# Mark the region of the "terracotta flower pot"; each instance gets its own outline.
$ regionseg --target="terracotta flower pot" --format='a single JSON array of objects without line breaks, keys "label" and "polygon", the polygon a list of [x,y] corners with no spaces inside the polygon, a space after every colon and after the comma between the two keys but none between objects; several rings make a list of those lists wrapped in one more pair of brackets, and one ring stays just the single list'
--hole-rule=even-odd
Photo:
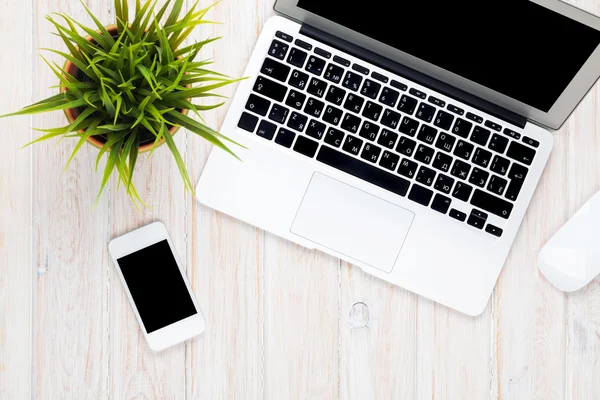
[{"label": "terracotta flower pot", "polygon": [[[87,140],[87,142],[100,149],[103,147],[106,142],[106,138],[102,135],[98,135],[96,136],[90,136]],[[80,69],[70,61],[67,61],[63,69],[72,76],[77,77]],[[79,108],[71,108],[64,111],[69,122],[72,123],[81,113]],[[148,152],[154,145],[154,139],[152,139],[149,143],[141,142],[139,150],[139,153]],[[109,25],[104,28],[112,35],[115,36],[118,34],[118,29],[117,25]],[[180,126],[174,126],[169,129],[170,134],[173,135],[179,130]],[[190,110],[185,109],[180,112],[186,116]],[[163,139],[156,145],[159,146],[165,143],[165,139]],[[91,42],[96,42],[89,36],[85,39]],[[68,89],[62,87],[61,91],[64,92]],[[154,134],[150,137],[154,138]],[[187,85],[188,88],[191,85]],[[80,132],[84,132],[82,129]],[[144,141],[148,142],[148,140]]]}]

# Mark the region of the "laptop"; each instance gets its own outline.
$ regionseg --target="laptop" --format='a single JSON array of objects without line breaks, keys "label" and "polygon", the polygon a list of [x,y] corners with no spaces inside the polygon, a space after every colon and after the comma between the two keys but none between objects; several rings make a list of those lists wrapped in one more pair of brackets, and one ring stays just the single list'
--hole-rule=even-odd
[{"label": "laptop", "polygon": [[556,0],[483,2],[382,1],[367,3],[355,0],[278,0],[274,8],[279,14],[266,21],[244,75],[250,78],[240,84],[220,132],[248,148],[235,150],[242,163],[219,149],[213,150],[198,183],[197,196],[203,204],[310,249],[317,249],[355,265],[365,272],[471,316],[483,313],[553,147],[552,131],[560,127],[600,76],[600,18]]}]

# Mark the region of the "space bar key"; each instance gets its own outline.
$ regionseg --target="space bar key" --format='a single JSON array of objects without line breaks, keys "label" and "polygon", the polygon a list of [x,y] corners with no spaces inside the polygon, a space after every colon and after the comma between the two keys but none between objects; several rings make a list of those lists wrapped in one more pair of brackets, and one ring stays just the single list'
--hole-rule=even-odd
[{"label": "space bar key", "polygon": [[330,148],[326,146],[322,146],[317,156],[317,160],[332,167],[364,180],[401,196],[406,196],[410,182],[398,176],[389,173],[336,150]]}]

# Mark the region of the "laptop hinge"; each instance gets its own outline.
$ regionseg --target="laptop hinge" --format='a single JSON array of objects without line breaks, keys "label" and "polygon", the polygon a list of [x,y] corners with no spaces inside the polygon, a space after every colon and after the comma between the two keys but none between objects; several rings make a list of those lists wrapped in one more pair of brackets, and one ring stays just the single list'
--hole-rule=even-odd
[{"label": "laptop hinge", "polygon": [[526,118],[466,92],[401,64],[391,60],[351,43],[306,24],[302,24],[300,33],[364,60],[390,72],[398,75],[441,93],[503,120],[519,127],[524,128],[527,122]]}]

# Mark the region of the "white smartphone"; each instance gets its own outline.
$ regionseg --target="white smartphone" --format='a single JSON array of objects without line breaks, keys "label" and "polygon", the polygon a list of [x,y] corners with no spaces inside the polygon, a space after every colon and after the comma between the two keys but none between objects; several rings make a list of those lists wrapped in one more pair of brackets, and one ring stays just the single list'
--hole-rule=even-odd
[{"label": "white smartphone", "polygon": [[109,251],[133,308],[135,314],[150,348],[156,352],[187,340],[202,333],[205,328],[205,322],[181,264],[165,226],[161,222],[156,222],[112,240],[109,244]]}]

